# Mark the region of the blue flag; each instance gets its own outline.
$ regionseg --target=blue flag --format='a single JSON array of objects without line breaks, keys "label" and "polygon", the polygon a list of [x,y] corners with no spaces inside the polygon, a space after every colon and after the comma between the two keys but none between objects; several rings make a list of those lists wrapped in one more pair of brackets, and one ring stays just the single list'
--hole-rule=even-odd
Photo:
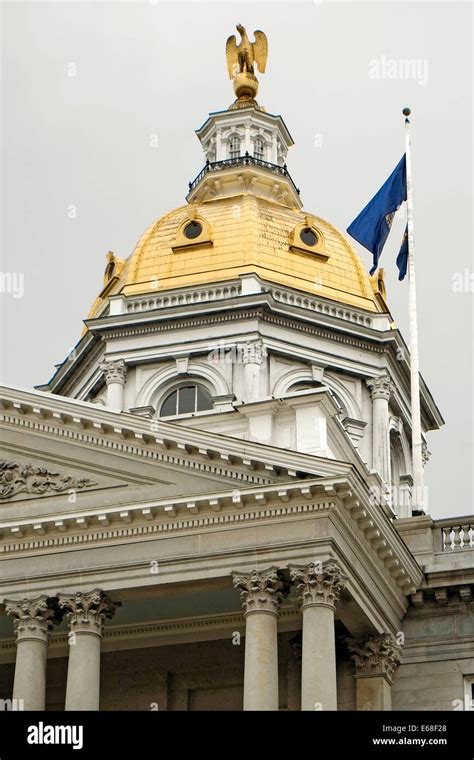
[{"label": "blue flag", "polygon": [[403,280],[405,276],[407,271],[408,255],[408,228],[406,227],[400,250],[396,260],[397,266],[399,270],[399,281]]},{"label": "blue flag", "polygon": [[[381,253],[388,236],[394,215],[402,203],[407,198],[406,175],[406,160],[404,154],[401,160],[385,183],[346,230],[350,235],[373,254],[373,265],[370,271],[371,276],[376,270]],[[397,261],[399,269],[399,280],[404,278],[406,271],[406,257],[403,252],[405,246],[408,253],[407,243],[404,239]],[[404,265],[403,275],[401,270]]]}]

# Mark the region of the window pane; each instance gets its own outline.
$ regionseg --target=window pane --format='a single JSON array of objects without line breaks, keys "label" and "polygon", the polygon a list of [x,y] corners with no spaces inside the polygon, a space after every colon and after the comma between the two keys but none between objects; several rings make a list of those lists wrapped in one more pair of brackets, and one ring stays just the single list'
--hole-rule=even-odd
[{"label": "window pane", "polygon": [[213,408],[213,404],[211,398],[207,392],[203,389],[198,386],[197,391],[197,411],[201,411],[208,410]]},{"label": "window pane", "polygon": [[256,158],[263,159],[264,157],[264,144],[262,140],[258,138],[257,138],[254,143],[254,155]]},{"label": "window pane", "polygon": [[177,391],[174,391],[166,398],[161,407],[160,415],[163,416],[176,415],[177,399]]},{"label": "window pane", "polygon": [[179,393],[178,404],[178,413],[181,414],[187,413],[191,413],[195,411],[195,400],[196,386],[188,386],[179,388],[178,393]]},{"label": "window pane", "polygon": [[230,147],[230,156],[231,158],[235,158],[240,156],[240,145],[241,147],[240,139],[237,137],[232,137],[230,140],[229,149]]}]

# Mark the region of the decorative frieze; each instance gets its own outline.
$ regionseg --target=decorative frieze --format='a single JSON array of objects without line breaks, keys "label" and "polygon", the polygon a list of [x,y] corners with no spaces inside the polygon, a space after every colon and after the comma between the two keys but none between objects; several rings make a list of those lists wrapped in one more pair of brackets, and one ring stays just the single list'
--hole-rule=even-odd
[{"label": "decorative frieze", "polygon": [[42,467],[38,467],[31,464],[23,464],[2,460],[0,464],[0,499],[8,499],[19,493],[25,493],[35,495],[41,495],[61,492],[72,489],[78,490],[97,485],[97,483],[87,478],[76,478],[72,476],[62,475]]},{"label": "decorative frieze", "polygon": [[328,560],[324,562],[313,562],[306,565],[289,565],[290,578],[295,584],[301,595],[302,607],[313,605],[324,605],[334,608],[347,584],[347,578],[335,560]]},{"label": "decorative frieze", "polygon": [[275,566],[262,571],[254,570],[247,574],[233,573],[233,581],[235,589],[240,589],[240,594],[243,608],[246,615],[252,612],[268,612],[277,614],[279,606],[286,592],[285,585],[278,573],[278,569]]},{"label": "decorative frieze", "polygon": [[347,645],[356,669],[356,678],[365,677],[384,676],[391,683],[395,669],[400,664],[401,647],[390,633],[358,638],[346,638]]}]

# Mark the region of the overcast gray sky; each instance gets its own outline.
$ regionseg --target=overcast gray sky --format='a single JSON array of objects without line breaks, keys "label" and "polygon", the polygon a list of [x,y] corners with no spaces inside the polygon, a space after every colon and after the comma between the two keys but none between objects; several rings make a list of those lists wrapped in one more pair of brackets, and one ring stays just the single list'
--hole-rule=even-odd
[{"label": "overcast gray sky", "polygon": [[[226,108],[234,98],[225,67],[224,42],[239,21],[250,31],[263,28],[270,40],[267,74],[260,77],[259,101],[272,113],[281,113],[295,141],[287,162],[307,210],[323,217],[344,230],[395,167],[404,150],[402,106],[412,107],[412,137],[421,370],[446,420],[446,427],[428,437],[432,457],[426,469],[431,511],[435,517],[473,513],[473,292],[469,292],[469,277],[474,271],[472,252],[472,5],[468,2],[271,2],[67,2],[3,2],[2,7],[2,272],[24,272],[24,297],[0,292],[3,319],[2,382],[28,387],[46,381],[79,337],[83,319],[101,286],[107,250],[128,257],[141,233],[156,218],[184,202],[188,183],[205,163],[194,130],[202,124],[209,112]],[[400,219],[383,253],[391,310],[407,341],[407,285],[397,283],[394,261],[404,224]],[[402,62],[415,60],[414,76],[407,80]],[[368,267],[371,255],[356,247]],[[151,147],[151,136],[157,134],[159,147]],[[76,206],[77,216],[70,219],[70,206]]]}]

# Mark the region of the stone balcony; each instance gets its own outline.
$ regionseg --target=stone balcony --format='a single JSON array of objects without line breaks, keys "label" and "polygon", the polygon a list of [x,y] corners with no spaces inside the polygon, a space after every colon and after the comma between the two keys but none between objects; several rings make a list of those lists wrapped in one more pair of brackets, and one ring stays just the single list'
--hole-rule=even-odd
[{"label": "stone balcony", "polygon": [[396,520],[394,524],[398,532],[425,573],[425,582],[422,591],[429,592],[433,590],[438,601],[448,594],[449,589],[457,588],[462,601],[470,601],[472,597],[471,587],[474,583],[474,515],[434,520],[431,516],[425,515],[412,518]]}]

